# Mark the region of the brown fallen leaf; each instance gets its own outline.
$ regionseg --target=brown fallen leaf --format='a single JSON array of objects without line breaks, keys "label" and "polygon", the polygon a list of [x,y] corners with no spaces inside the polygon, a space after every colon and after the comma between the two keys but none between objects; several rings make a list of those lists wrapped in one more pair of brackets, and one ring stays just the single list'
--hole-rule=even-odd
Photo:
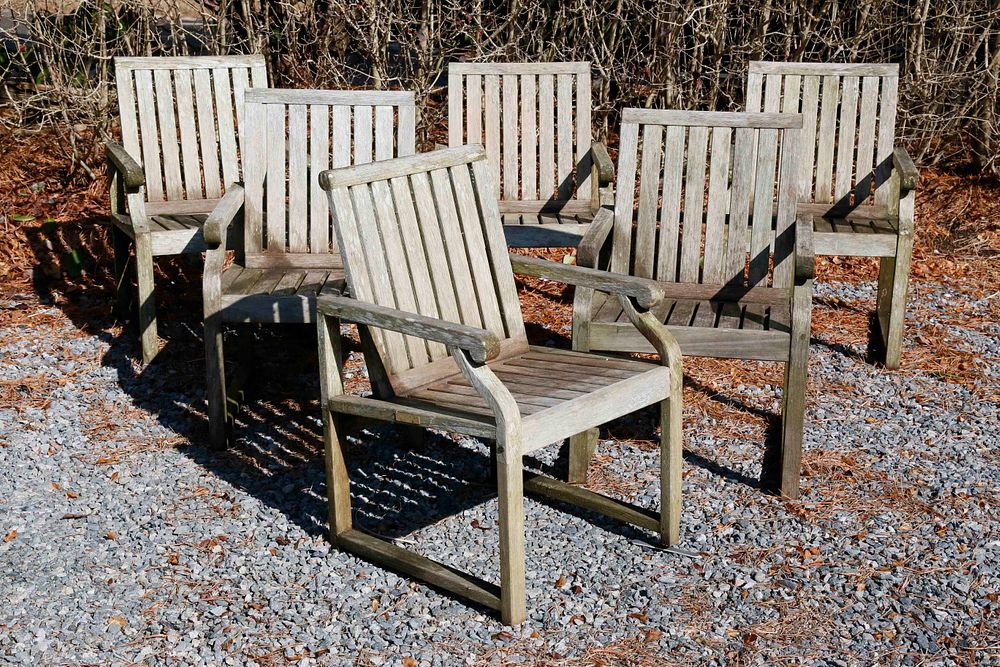
[{"label": "brown fallen leaf", "polygon": [[655,628],[651,628],[646,631],[645,635],[645,639],[646,643],[658,641],[662,636],[662,631]]},{"label": "brown fallen leaf", "polygon": [[290,541],[287,537],[283,536],[278,536],[275,540],[278,545],[282,546],[286,546],[291,543],[290,542]]},{"label": "brown fallen leaf", "polygon": [[645,624],[648,620],[647,614],[643,613],[635,612],[637,613],[629,613],[626,618],[635,619]]},{"label": "brown fallen leaf", "polygon": [[566,579],[564,575],[561,575],[554,584],[556,588],[561,588],[565,586],[566,584]]},{"label": "brown fallen leaf", "polygon": [[413,657],[407,656],[402,659],[402,663],[403,667],[417,667],[417,661]]},{"label": "brown fallen leaf", "polygon": [[115,531],[108,531],[105,536],[106,539],[111,540],[117,540],[117,535]]},{"label": "brown fallen leaf", "polygon": [[80,494],[72,491],[67,491],[66,490],[65,495],[68,499],[74,499],[79,498]]},{"label": "brown fallen leaf", "polygon": [[511,632],[505,631],[501,631],[492,635],[491,638],[498,641],[506,641],[510,640],[513,636]]},{"label": "brown fallen leaf", "polygon": [[109,625],[115,625],[121,628],[123,628],[128,624],[125,618],[121,616],[115,616],[109,620]]},{"label": "brown fallen leaf", "polygon": [[179,554],[175,552],[168,554],[167,563],[170,565],[179,565]]},{"label": "brown fallen leaf", "polygon": [[17,531],[12,529],[4,536],[3,541],[7,543],[11,542],[17,535]]}]

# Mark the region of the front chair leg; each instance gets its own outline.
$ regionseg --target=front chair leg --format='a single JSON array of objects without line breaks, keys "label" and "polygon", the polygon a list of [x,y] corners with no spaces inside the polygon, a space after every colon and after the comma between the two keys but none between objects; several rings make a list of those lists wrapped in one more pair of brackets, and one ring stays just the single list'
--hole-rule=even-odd
[{"label": "front chair leg", "polygon": [[912,236],[900,236],[897,242],[897,252],[895,257],[881,258],[876,309],[884,364],[888,369],[897,370],[900,365],[910,264],[913,244]]},{"label": "front chair leg", "polygon": [[522,457],[515,452],[520,452],[520,444],[500,441],[497,446],[500,546],[501,590],[501,617],[505,624],[516,625],[526,621],[525,564],[525,546]]},{"label": "front chair leg", "polygon": [[150,363],[155,357],[159,350],[154,291],[154,269],[151,248],[151,236],[147,233],[138,233],[135,238],[136,254],[136,266],[138,293],[138,315],[139,331],[144,364]]},{"label": "front chair leg", "polygon": [[570,483],[577,484],[586,484],[589,465],[595,451],[599,437],[599,429],[593,428],[569,437],[568,472],[567,478]]},{"label": "front chair leg", "polygon": [[205,317],[204,326],[207,390],[207,398],[210,444],[214,449],[224,449],[227,444],[227,422],[228,416],[226,396],[226,385],[223,348],[222,322],[218,314],[212,314]]},{"label": "front chair leg", "polygon": [[671,393],[669,398],[660,402],[661,441],[660,446],[660,481],[661,489],[660,540],[665,545],[674,545],[679,541],[680,527],[683,448],[682,413],[682,374],[680,369],[671,368]]}]

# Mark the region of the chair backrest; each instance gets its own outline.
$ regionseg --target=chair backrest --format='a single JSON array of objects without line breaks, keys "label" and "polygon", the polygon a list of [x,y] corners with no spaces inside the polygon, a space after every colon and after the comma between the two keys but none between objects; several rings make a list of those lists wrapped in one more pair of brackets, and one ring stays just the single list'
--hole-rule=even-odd
[{"label": "chair backrest", "polygon": [[832,204],[834,214],[869,203],[874,190],[876,204],[885,205],[889,195],[887,186],[882,187],[891,172],[898,93],[898,64],[842,64],[763,62],[749,63],[746,111],[802,113],[803,119],[800,194],[802,201]]},{"label": "chair backrest", "polygon": [[[800,114],[763,114],[625,109],[622,116],[611,265],[610,270],[664,281],[752,287],[763,286],[791,287],[794,276],[794,236],[799,137],[802,118]],[[638,194],[638,208],[634,207],[634,194]]]},{"label": "chair backrest", "polygon": [[[351,293],[357,299],[453,322],[487,329],[499,337],[503,346],[527,346],[521,311],[500,218],[496,190],[483,149],[478,146],[463,146],[326,173],[325,180]],[[416,377],[433,377],[434,369],[455,369],[444,346],[392,332],[372,330],[372,336],[393,388],[399,391]]]},{"label": "chair backrest", "polygon": [[156,202],[221,198],[227,185],[241,180],[240,157],[245,149],[243,108],[245,92],[249,87],[267,87],[266,67],[262,55],[238,56],[116,58],[114,62],[124,149],[144,168],[147,200],[154,204],[147,212],[156,213]]},{"label": "chair backrest", "polygon": [[246,122],[248,135],[255,139],[248,143],[244,164],[246,200],[245,211],[245,249],[247,266],[329,266],[337,247],[331,224],[326,194],[319,185],[318,176],[324,170],[415,153],[415,94],[406,91],[304,90],[254,89],[246,92]]},{"label": "chair backrest", "polygon": [[[491,175],[500,186],[501,213],[529,213],[541,209],[550,211],[583,212],[596,208],[592,185],[591,66],[589,62],[562,63],[450,63],[449,68],[449,145],[480,144],[486,148]],[[520,202],[512,207],[508,202]]]}]

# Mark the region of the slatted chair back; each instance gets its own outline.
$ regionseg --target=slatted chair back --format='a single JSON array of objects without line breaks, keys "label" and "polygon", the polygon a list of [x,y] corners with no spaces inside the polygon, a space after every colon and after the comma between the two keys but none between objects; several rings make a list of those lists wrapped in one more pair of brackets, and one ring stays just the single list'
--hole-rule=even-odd
[{"label": "slatted chair back", "polygon": [[[482,147],[465,146],[328,173],[324,176],[352,296],[376,304],[489,330],[509,349],[527,346],[521,311],[501,224],[495,185]],[[428,380],[429,364],[448,373],[456,370],[443,345],[384,330],[371,331],[392,387],[397,391],[410,386],[416,376]]]},{"label": "slatted chair back", "polygon": [[[449,145],[480,144],[486,147],[490,172],[500,186],[501,212],[563,211],[567,213],[592,211],[596,206],[597,196],[592,185],[591,66],[589,62],[558,63],[452,63],[449,67]],[[514,201],[521,203],[518,207],[509,206]]]},{"label": "slatted chair back", "polygon": [[[147,212],[155,213],[155,203],[188,200],[215,200],[222,196],[227,185],[241,180],[241,155],[245,152],[246,140],[243,113],[245,91],[251,87],[267,87],[266,67],[262,55],[214,57],[162,57],[116,58],[114,62],[123,144],[128,153],[144,168],[147,200],[154,204]],[[207,202],[204,210],[210,210],[213,203]]]},{"label": "slatted chair back", "polygon": [[891,172],[898,93],[898,64],[841,64],[762,62],[756,61],[749,64],[746,111],[801,113],[804,117],[800,179],[800,196],[803,201],[832,204],[833,213],[842,213],[872,202],[884,206],[889,199],[889,187],[885,184]]},{"label": "slatted chair back", "polygon": [[318,182],[319,174],[332,167],[341,167],[413,154],[415,150],[415,105],[413,93],[404,91],[356,91],[254,89],[246,93],[246,131],[256,139],[248,144],[245,165],[245,249],[247,266],[260,268],[282,266],[302,268],[329,266],[337,247],[325,194]]},{"label": "slatted chair back", "polygon": [[[802,117],[797,114],[761,114],[625,109],[622,117],[611,265],[611,270],[662,281],[752,287],[791,287],[794,277],[794,237],[798,144]],[[772,228],[772,204],[777,201],[776,222]]]}]

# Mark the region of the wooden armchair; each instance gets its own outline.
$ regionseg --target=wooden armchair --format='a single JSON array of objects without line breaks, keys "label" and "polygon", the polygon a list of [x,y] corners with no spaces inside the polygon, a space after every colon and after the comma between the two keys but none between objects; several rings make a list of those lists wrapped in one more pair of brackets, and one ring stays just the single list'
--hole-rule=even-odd
[{"label": "wooden armchair", "polygon": [[[215,447],[225,446],[228,419],[222,331],[224,323],[256,322],[281,324],[314,322],[317,295],[340,292],[345,282],[339,250],[332,230],[326,194],[319,186],[318,175],[327,169],[414,153],[415,96],[411,92],[254,89],[246,93],[246,132],[256,140],[248,142],[244,162],[246,187],[232,186],[205,224],[206,255],[203,291],[210,438]],[[237,261],[226,268],[226,244],[239,247]],[[242,219],[243,231],[230,230],[231,223]]]},{"label": "wooden armchair", "polygon": [[[623,110],[614,214],[603,208],[579,247],[577,259],[580,266],[598,267],[609,254],[611,271],[657,281],[666,299],[649,311],[674,334],[684,355],[785,361],[780,456],[763,477],[790,497],[797,497],[806,385],[813,263],[812,220],[807,213],[796,214],[800,114],[751,114],[627,109]],[[598,291],[577,287],[574,303],[574,349],[581,351],[656,352],[616,299]],[[576,482],[584,482],[591,446],[582,438],[570,456]],[[633,193],[639,194],[636,210]],[[776,218],[771,207],[777,201]]]},{"label": "wooden armchair", "polygon": [[898,94],[898,64],[843,64],[751,62],[749,66],[746,109],[752,111],[801,113],[804,119],[799,178],[799,210],[814,214],[815,253],[821,255],[881,257],[876,304],[878,341],[874,345],[888,369],[899,368],[910,262],[913,247],[915,191],[919,173],[905,150],[895,146],[895,125]]},{"label": "wooden armchair", "polygon": [[110,142],[105,146],[109,171],[116,275],[119,309],[127,304],[128,282],[126,275],[130,244],[134,244],[138,295],[138,322],[144,363],[149,363],[159,351],[154,294],[153,257],[203,252],[206,248],[202,232],[203,222],[224,193],[227,185],[241,180],[240,156],[246,150],[243,105],[245,91],[252,86],[267,87],[265,63],[262,56],[229,56],[225,57],[180,57],[118,58],[114,60],[123,144]]},{"label": "wooden armchair", "polygon": [[[503,621],[514,625],[525,620],[524,531],[523,490],[545,494],[658,532],[664,544],[676,542],[679,533],[681,442],[681,365],[676,341],[648,311],[660,302],[662,288],[658,282],[507,254],[493,176],[482,147],[466,146],[324,173],[320,178],[328,193],[353,299],[333,296],[319,299],[319,338],[331,538],[335,545],[501,611]],[[487,584],[362,532],[352,527],[350,491],[342,446],[341,415],[354,415],[405,424],[439,428],[497,441],[501,577],[500,588]],[[540,475],[522,475],[523,455],[645,406],[659,404],[661,420],[661,511],[658,515]],[[661,358],[660,364],[528,345],[514,281],[514,271],[612,292]],[[339,319],[358,323],[377,399],[345,395],[339,369]]]},{"label": "wooden armchair", "polygon": [[577,246],[603,201],[610,202],[613,167],[603,142],[592,141],[591,110],[591,66],[589,62],[560,63],[450,63],[449,68],[449,145],[483,144],[487,152],[491,174],[500,187],[500,207],[508,245],[516,247],[544,247]]}]

